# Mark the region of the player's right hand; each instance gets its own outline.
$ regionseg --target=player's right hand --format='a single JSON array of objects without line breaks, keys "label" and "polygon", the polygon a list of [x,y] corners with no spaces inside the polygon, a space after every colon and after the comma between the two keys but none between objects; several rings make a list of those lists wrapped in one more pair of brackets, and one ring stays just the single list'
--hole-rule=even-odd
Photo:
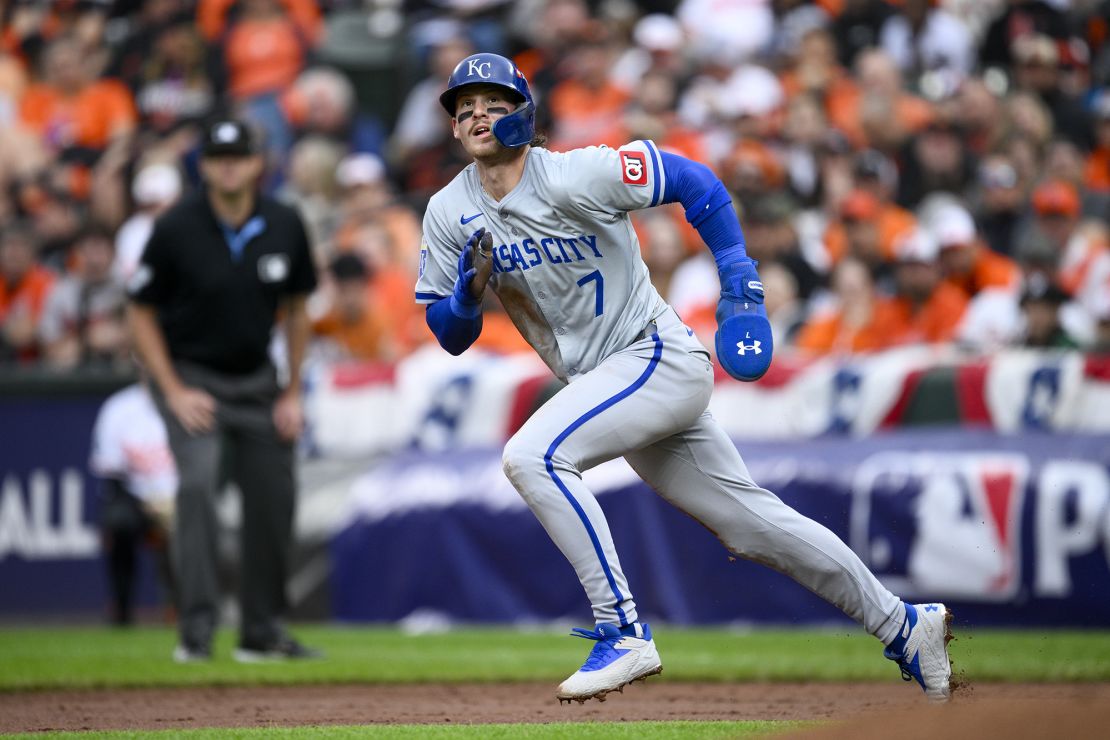
[{"label": "player's right hand", "polygon": [[763,287],[756,270],[756,262],[746,258],[719,270],[722,291],[716,314],[718,329],[715,336],[715,345],[719,363],[733,377],[742,381],[754,381],[763,376],[769,367],[773,352],[773,338],[764,303]]},{"label": "player's right hand", "polygon": [[458,265],[458,277],[454,290],[455,297],[460,303],[472,305],[480,302],[492,274],[493,265],[492,258],[492,235],[483,227],[474,232],[467,241],[460,254]]},{"label": "player's right hand", "polygon": [[212,396],[203,390],[186,386],[182,387],[166,395],[166,402],[172,412],[184,429],[191,435],[201,434],[211,431],[215,425],[216,401]]}]

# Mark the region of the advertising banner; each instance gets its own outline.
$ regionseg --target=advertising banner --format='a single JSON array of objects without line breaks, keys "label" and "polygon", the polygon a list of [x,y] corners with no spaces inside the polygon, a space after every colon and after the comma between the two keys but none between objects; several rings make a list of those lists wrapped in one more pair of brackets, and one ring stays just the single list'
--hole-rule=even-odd
[{"label": "advertising banner", "polygon": [[[902,431],[860,439],[833,437],[792,443],[744,442],[739,446],[755,479],[792,506],[838,533],[893,592],[911,600],[946,600],[964,624],[1001,625],[1110,626],[1110,437],[1034,433],[1018,436],[965,431]],[[478,453],[411,453],[369,473],[354,485],[350,512],[332,541],[334,615],[345,620],[395,620],[426,614],[457,621],[591,621],[588,605],[571,568],[502,474],[499,449]],[[753,623],[792,624],[847,621],[838,611],[778,572],[731,557],[713,535],[655,495],[618,459],[587,472],[585,478],[607,515],[622,563],[643,617],[689,624]]]}]

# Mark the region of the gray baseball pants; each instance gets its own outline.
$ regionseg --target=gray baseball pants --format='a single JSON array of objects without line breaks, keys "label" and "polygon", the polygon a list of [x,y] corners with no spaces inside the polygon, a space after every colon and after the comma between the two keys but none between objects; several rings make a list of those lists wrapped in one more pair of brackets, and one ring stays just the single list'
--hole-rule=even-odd
[{"label": "gray baseball pants", "polygon": [[211,432],[190,436],[166,406],[163,396],[156,394],[157,405],[165,421],[180,480],[177,496],[171,553],[178,580],[179,631],[182,643],[193,648],[210,645],[217,623],[219,598],[216,502],[227,470],[242,493],[242,518],[239,579],[240,643],[267,647],[283,633],[280,621],[287,607],[285,585],[288,568],[295,500],[294,453],[292,444],[280,438],[272,421],[272,407],[280,391],[273,368],[268,365],[248,375],[232,376],[181,361],[174,364],[184,383],[208,391],[217,401],[216,426]]},{"label": "gray baseball pants", "polygon": [[636,604],[622,570],[604,514],[580,476],[582,471],[622,455],[635,471],[666,500],[710,529],[733,554],[773,567],[835,605],[886,643],[902,623],[901,603],[834,533],[784,504],[777,496],[755,484],[735,446],[706,410],[714,383],[709,355],[670,308],[654,322],[656,331],[607,358],[598,367],[574,380],[539,409],[507,443],[502,460],[506,474],[575,570],[590,600],[596,621],[626,624],[637,620]]}]

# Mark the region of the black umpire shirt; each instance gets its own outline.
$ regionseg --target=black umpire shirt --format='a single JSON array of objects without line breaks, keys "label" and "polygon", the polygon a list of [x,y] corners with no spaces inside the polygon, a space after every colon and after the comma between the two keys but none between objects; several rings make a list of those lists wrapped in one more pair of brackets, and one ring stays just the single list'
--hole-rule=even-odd
[{"label": "black umpire shirt", "polygon": [[282,297],[310,294],[316,286],[316,274],[305,230],[297,210],[260,195],[254,212],[238,232],[220,223],[203,193],[186,198],[157,220],[138,267],[128,286],[131,300],[155,307],[171,358],[188,361],[219,372],[238,375],[251,373],[269,361],[268,349],[278,307]]}]

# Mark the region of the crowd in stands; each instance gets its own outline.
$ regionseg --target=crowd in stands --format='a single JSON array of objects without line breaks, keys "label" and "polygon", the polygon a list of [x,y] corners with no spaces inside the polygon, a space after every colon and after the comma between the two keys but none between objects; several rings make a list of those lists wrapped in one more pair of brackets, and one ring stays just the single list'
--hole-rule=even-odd
[{"label": "crowd in stands", "polygon": [[[323,283],[311,302],[318,357],[394,361],[433,339],[413,298],[423,205],[467,163],[437,100],[453,64],[476,49],[510,54],[526,74],[538,101],[538,124],[554,150],[651,138],[661,147],[710,164],[733,194],[751,256],[759,260],[778,351],[815,355],[877,351],[909,343],[956,343],[974,353],[1020,346],[1110,351],[1110,0],[525,0],[445,0],[403,3],[374,0],[14,0],[0,12],[0,366],[126,366],[130,355],[123,319],[127,283],[157,216],[195,186],[199,131],[216,114],[242,115],[263,134],[269,163],[264,188],[303,210]],[[711,347],[718,287],[713,259],[675,205],[636,213],[633,221],[657,288]],[[365,48],[401,48],[390,70],[404,103],[384,111],[327,51],[354,26],[365,35]],[[478,346],[497,353],[528,349],[494,298]]]}]

